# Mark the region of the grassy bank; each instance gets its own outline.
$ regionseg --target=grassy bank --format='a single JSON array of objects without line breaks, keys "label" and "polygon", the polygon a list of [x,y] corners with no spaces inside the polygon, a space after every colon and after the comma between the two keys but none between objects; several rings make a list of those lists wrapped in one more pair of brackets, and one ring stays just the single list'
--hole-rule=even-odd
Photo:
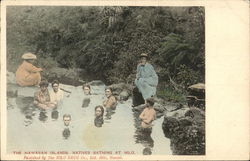
[{"label": "grassy bank", "polygon": [[174,89],[171,87],[159,87],[157,90],[157,97],[161,98],[167,101],[174,102],[182,103],[186,103],[186,98],[187,92],[185,91],[178,91]]}]

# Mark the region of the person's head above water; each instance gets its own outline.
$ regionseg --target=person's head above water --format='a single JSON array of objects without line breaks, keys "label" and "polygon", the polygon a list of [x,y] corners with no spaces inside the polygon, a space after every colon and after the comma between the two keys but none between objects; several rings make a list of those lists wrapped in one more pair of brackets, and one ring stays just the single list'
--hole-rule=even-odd
[{"label": "person's head above water", "polygon": [[69,126],[71,119],[71,115],[69,114],[64,114],[63,117],[64,124],[65,126]]},{"label": "person's head above water", "polygon": [[58,92],[59,88],[59,81],[58,80],[54,80],[51,85],[52,85],[53,90],[54,92]]},{"label": "person's head above water", "polygon": [[99,105],[100,106],[96,106],[95,109],[95,115],[96,117],[100,117],[103,116],[104,112],[104,110],[103,106]]},{"label": "person's head above water", "polygon": [[141,59],[140,60],[141,64],[145,65],[147,62],[148,58],[148,54],[144,53],[143,52],[140,56]]},{"label": "person's head above water", "polygon": [[42,92],[45,92],[46,91],[49,84],[47,81],[48,80],[42,80],[39,85]]},{"label": "person's head above water", "polygon": [[91,90],[90,85],[86,84],[83,85],[83,90],[85,95],[90,95],[91,94]]},{"label": "person's head above water", "polygon": [[153,106],[155,102],[153,97],[149,98],[148,99],[147,97],[146,102],[147,107],[153,107]]},{"label": "person's head above water", "polygon": [[106,97],[110,97],[113,93],[112,89],[109,87],[108,86],[105,90],[105,93]]}]

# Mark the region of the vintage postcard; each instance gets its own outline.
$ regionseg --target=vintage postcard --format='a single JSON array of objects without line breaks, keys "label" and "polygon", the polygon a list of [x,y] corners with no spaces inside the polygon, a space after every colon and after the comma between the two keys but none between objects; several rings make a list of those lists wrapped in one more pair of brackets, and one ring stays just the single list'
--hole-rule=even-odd
[{"label": "vintage postcard", "polygon": [[69,1],[65,0],[29,1],[16,1],[6,0],[1,3],[1,160],[178,160],[249,159],[249,21],[249,1],[102,1]]}]

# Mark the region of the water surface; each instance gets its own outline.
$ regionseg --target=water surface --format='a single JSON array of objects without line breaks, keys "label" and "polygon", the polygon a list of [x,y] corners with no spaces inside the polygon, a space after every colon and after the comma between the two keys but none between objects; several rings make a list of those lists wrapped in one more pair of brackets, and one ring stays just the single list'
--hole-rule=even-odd
[{"label": "water surface", "polygon": [[[101,105],[104,99],[104,92],[105,86],[92,86],[92,93],[88,107],[82,107],[83,100],[85,97],[83,94],[82,87],[76,87],[65,85],[62,87],[73,93],[69,94],[65,93],[65,97],[61,106],[54,110],[41,111],[32,105],[33,99],[33,93],[36,89],[26,87],[18,89],[19,95],[17,98],[8,98],[7,115],[7,150],[10,154],[13,151],[67,151],[71,153],[71,151],[132,151],[137,155],[147,154],[162,155],[171,155],[172,153],[170,149],[170,140],[165,138],[161,127],[164,118],[160,118],[154,121],[154,125],[151,133],[140,133],[140,123],[138,119],[139,113],[134,113],[131,108],[131,99],[123,103],[124,104],[119,103],[115,111],[105,112],[103,121],[95,119],[94,112],[94,106]],[[65,126],[63,122],[63,114],[70,114],[72,119],[69,126]],[[95,122],[99,126],[95,127]]]}]

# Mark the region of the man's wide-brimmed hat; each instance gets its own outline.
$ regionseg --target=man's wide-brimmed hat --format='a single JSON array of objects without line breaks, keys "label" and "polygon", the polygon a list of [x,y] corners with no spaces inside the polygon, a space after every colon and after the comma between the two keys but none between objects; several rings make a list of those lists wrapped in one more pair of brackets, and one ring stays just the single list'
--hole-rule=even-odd
[{"label": "man's wide-brimmed hat", "polygon": [[37,59],[36,55],[35,55],[31,53],[26,53],[22,55],[22,59],[26,60],[31,59]]},{"label": "man's wide-brimmed hat", "polygon": [[148,54],[147,53],[143,53],[139,56],[141,57],[145,57],[148,58]]}]

